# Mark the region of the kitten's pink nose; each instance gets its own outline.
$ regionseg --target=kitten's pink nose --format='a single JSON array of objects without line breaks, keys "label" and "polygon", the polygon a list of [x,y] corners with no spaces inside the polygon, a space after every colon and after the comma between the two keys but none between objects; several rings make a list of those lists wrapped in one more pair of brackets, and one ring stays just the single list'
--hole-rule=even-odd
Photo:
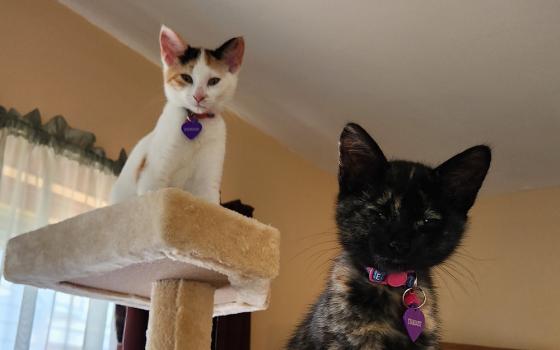
[{"label": "kitten's pink nose", "polygon": [[199,103],[205,99],[206,97],[206,95],[200,94],[196,94],[192,97],[197,101],[195,102]]}]

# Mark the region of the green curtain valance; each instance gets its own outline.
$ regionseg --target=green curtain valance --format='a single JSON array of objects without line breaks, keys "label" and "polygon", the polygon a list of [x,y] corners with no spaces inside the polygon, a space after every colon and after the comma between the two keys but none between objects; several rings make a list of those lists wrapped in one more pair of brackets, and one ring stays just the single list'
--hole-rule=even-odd
[{"label": "green curtain valance", "polygon": [[40,112],[36,109],[24,115],[13,109],[8,110],[0,105],[0,130],[7,130],[9,134],[20,136],[25,138],[31,142],[52,147],[55,152],[83,163],[94,165],[118,175],[122,169],[127,158],[125,150],[121,149],[118,159],[114,160],[108,158],[103,148],[95,146],[96,138],[93,133],[72,128],[68,124],[62,116],[58,115],[43,124]]}]

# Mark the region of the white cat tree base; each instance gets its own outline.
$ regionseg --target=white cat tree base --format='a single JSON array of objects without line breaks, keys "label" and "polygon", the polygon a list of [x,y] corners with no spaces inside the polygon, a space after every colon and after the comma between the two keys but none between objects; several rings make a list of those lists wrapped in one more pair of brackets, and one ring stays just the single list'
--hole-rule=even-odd
[{"label": "white cat tree base", "polygon": [[210,349],[212,316],[263,310],[268,306],[270,281],[277,276],[279,268],[279,232],[274,228],[221,207],[195,198],[186,192],[176,189],[165,189],[135,199],[97,210],[15,237],[9,241],[6,252],[4,274],[8,281],[57,290],[72,294],[110,300],[121,304],[150,310],[147,349],[154,350],[182,349],[189,350]]}]

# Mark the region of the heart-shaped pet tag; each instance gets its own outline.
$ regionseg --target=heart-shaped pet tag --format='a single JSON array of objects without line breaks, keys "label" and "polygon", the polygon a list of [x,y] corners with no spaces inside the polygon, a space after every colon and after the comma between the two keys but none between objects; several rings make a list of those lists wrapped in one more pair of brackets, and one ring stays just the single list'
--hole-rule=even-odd
[{"label": "heart-shaped pet tag", "polygon": [[418,308],[408,308],[403,316],[403,321],[406,329],[411,340],[414,342],[418,339],[422,332],[424,328],[425,318],[423,312]]},{"label": "heart-shaped pet tag", "polygon": [[185,136],[190,140],[192,140],[198,136],[202,130],[202,124],[196,119],[191,119],[193,120],[188,120],[184,123],[182,125],[181,129]]},{"label": "heart-shaped pet tag", "polygon": [[420,301],[418,297],[415,293],[411,292],[412,293],[407,293],[404,297],[404,302],[405,306],[410,307],[415,304],[416,305],[420,305]]}]

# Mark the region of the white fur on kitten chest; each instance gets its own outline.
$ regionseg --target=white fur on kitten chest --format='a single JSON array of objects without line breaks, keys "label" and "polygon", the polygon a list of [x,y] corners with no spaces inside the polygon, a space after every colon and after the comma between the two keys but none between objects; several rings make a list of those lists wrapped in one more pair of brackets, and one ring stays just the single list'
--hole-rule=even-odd
[{"label": "white fur on kitten chest", "polygon": [[225,124],[221,116],[217,115],[210,119],[204,119],[200,121],[203,126],[201,133],[193,140],[187,139],[181,130],[181,125],[186,121],[186,112],[183,108],[167,104],[154,130],[140,140],[133,150],[113,188],[111,202],[118,202],[137,195],[167,187],[176,187],[184,189],[196,196],[214,203],[219,203],[220,197],[220,188],[225,151],[226,131]]},{"label": "white fur on kitten chest", "polygon": [[[220,189],[223,165],[225,155],[226,129],[224,121],[220,114],[224,103],[231,98],[236,87],[238,73],[244,50],[243,38],[235,38],[228,41],[218,49],[210,50],[191,48],[174,32],[165,27],[161,27],[160,42],[165,81],[164,88],[167,102],[154,130],[141,139],[133,149],[111,192],[111,203],[167,187],[177,187],[189,191],[194,195],[214,203],[220,203]],[[199,115],[215,115],[198,120],[202,125],[202,131],[191,141],[183,134],[181,127],[187,119],[187,109]]]}]

